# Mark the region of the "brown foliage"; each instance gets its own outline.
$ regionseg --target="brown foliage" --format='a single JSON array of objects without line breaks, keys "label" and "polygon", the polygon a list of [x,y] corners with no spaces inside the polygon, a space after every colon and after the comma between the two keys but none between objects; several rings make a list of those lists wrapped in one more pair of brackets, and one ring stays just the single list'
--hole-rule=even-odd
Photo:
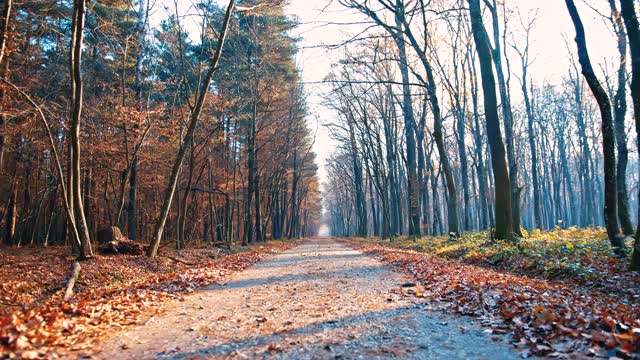
[{"label": "brown foliage", "polygon": [[[174,257],[186,260],[178,262],[167,257],[153,260],[143,257],[126,255],[113,257],[99,255],[86,262],[77,285],[77,294],[68,302],[62,300],[62,289],[68,267],[68,257],[64,248],[38,249],[22,249],[0,254],[0,263],[10,265],[0,267],[0,275],[5,280],[0,289],[1,306],[0,311],[0,356],[40,357],[55,353],[87,349],[89,344],[102,335],[111,334],[124,326],[141,323],[147,318],[160,312],[162,304],[172,300],[179,300],[184,293],[191,292],[197,288],[217,283],[233,272],[242,270],[266,256],[292,247],[296,243],[275,243],[268,247],[259,247],[242,253],[232,254],[216,259],[218,251],[210,249],[194,249],[179,251],[170,251]],[[191,267],[186,263],[198,263]]]},{"label": "brown foliage", "polygon": [[503,273],[440,258],[436,256],[401,250],[392,250],[381,246],[358,244],[363,251],[414,275],[426,289],[420,296],[426,299],[431,307],[443,309],[455,313],[479,317],[492,333],[512,332],[515,346],[529,347],[530,354],[544,356],[557,356],[563,354],[629,357],[640,351],[640,302],[625,303],[617,297],[597,292],[593,293],[585,286],[572,286]]}]

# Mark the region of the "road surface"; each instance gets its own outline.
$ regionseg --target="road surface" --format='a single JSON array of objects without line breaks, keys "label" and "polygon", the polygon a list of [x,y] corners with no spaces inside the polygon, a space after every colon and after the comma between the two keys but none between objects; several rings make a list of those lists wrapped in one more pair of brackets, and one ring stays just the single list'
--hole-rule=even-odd
[{"label": "road surface", "polygon": [[407,275],[395,272],[384,264],[332,239],[313,239],[285,252],[270,258],[230,278],[226,284],[216,285],[187,296],[185,301],[170,305],[166,312],[144,325],[132,328],[105,341],[96,357],[106,359],[205,359],[213,358],[236,359],[366,359],[387,358],[432,359],[512,359],[520,356],[504,339],[486,333],[473,318],[452,316],[426,310],[423,299],[405,293],[420,292],[420,287],[411,287],[413,280]]}]

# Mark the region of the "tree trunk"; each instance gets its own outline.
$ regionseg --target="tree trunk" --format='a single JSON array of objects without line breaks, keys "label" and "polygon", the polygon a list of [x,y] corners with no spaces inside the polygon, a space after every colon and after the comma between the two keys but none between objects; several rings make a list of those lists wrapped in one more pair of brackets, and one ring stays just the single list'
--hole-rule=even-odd
[{"label": "tree trunk", "polygon": [[473,35],[480,64],[484,101],[487,134],[491,151],[492,165],[495,184],[495,223],[495,238],[511,240],[513,236],[513,228],[511,196],[509,173],[507,166],[505,149],[501,133],[498,114],[495,80],[493,73],[490,47],[482,19],[479,0],[469,0],[470,13]]},{"label": "tree trunk", "polygon": [[[477,165],[476,170],[478,181],[480,224],[480,230],[488,229],[490,220],[488,200],[488,191],[485,166],[483,152],[483,142],[481,134],[481,129],[479,120],[478,101],[478,90],[477,79],[474,62],[470,60],[468,64],[471,75],[471,91],[474,125],[474,137],[475,153]],[[472,58],[470,53],[469,59]]]},{"label": "tree trunk", "polygon": [[[407,182],[409,221],[409,235],[419,237],[420,235],[420,204],[419,187],[417,173],[416,150],[414,131],[415,120],[414,115],[411,95],[408,65],[408,60],[406,50],[406,45],[402,34],[396,34],[395,39],[399,50],[400,64],[399,63],[402,78],[403,106],[404,126],[406,142]],[[404,10],[396,10],[396,24],[402,28],[402,21],[399,17],[404,16]]]},{"label": "tree trunk", "polygon": [[[146,43],[145,39],[146,33],[146,29],[149,13],[149,0],[140,0],[139,6],[137,23],[138,31],[138,53],[136,58],[135,73],[135,98],[137,106],[137,110],[140,115],[143,111],[142,91],[143,85],[143,78],[142,74]],[[127,214],[128,218],[128,238],[132,240],[137,240],[137,235],[136,229],[137,225],[136,213],[137,209],[136,205],[137,191],[137,170],[138,156],[134,154],[131,164],[129,183],[129,194]]]},{"label": "tree trunk", "polygon": [[12,187],[11,192],[7,206],[4,238],[3,241],[4,245],[13,247],[17,221],[17,205],[18,187],[18,183],[17,176],[13,175],[14,179],[12,182]]},{"label": "tree trunk", "polygon": [[5,0],[2,12],[2,19],[1,17],[2,24],[0,30],[0,63],[1,65],[4,58],[6,47],[7,41],[9,37],[9,27],[12,8],[13,4],[13,0]]},{"label": "tree trunk", "polygon": [[[8,37],[10,20],[13,3],[13,0],[5,0],[4,3],[1,21],[2,21],[2,26],[0,29],[0,68],[2,65],[6,50]],[[0,173],[3,173],[4,155],[5,135],[0,134]],[[4,130],[5,120],[5,114],[0,114],[0,131]],[[8,63],[4,66],[4,70],[2,75],[5,80],[8,79]],[[0,90],[2,92],[2,96],[0,96],[1,101],[3,106],[4,102],[4,90]]]},{"label": "tree trunk", "polygon": [[527,75],[528,60],[523,59],[523,67],[522,88],[526,110],[527,120],[528,134],[529,148],[531,156],[531,171],[533,187],[533,195],[534,199],[533,203],[534,207],[534,216],[535,222],[533,227],[539,229],[543,228],[540,180],[540,175],[538,172],[538,162],[537,151],[535,143],[535,139],[534,116],[528,90],[526,77]]},{"label": "tree trunk", "polygon": [[348,120],[350,147],[350,153],[354,176],[354,183],[356,198],[356,204],[357,230],[356,235],[360,237],[367,237],[367,231],[368,229],[367,220],[366,201],[363,186],[363,177],[362,168],[358,154],[358,149],[355,136],[354,125],[355,118],[351,115]]},{"label": "tree trunk", "polygon": [[75,0],[71,42],[70,70],[72,82],[71,87],[72,92],[71,96],[72,110],[70,127],[71,173],[70,181],[72,188],[72,205],[80,238],[80,251],[79,258],[84,258],[92,256],[92,251],[89,233],[82,198],[81,165],[80,140],[80,130],[83,100],[83,88],[81,68],[81,63],[83,36],[85,17],[85,0]]},{"label": "tree trunk", "polygon": [[617,46],[619,54],[619,65],[617,73],[618,80],[617,87],[613,100],[613,112],[618,161],[616,170],[617,174],[617,196],[618,216],[622,232],[626,235],[631,236],[634,232],[630,214],[626,176],[628,160],[628,152],[625,121],[627,109],[626,97],[627,63],[627,43],[623,21],[617,9],[615,0],[609,0],[612,17],[612,23],[617,39]]},{"label": "tree trunk", "polygon": [[492,57],[495,67],[497,76],[497,80],[501,103],[501,108],[503,116],[505,135],[510,181],[512,201],[513,230],[516,235],[521,237],[520,210],[520,192],[518,184],[518,172],[513,132],[513,115],[511,105],[502,63],[502,55],[497,1],[493,0],[493,4],[490,10],[492,17],[494,48],[491,49]]},{"label": "tree trunk", "polygon": [[617,185],[616,176],[615,141],[614,127],[610,103],[608,95],[595,74],[588,53],[584,28],[577,9],[573,0],[565,0],[568,10],[576,31],[576,36],[575,40],[577,44],[579,61],[584,76],[595,97],[599,107],[602,120],[603,149],[605,185],[604,208],[605,222],[609,239],[615,251],[618,255],[623,255],[625,245],[620,235],[617,220],[617,197],[616,189]]},{"label": "tree trunk", "polygon": [[[631,93],[633,101],[636,132],[639,139],[638,146],[640,151],[640,27],[638,23],[635,6],[633,1],[623,1],[621,3],[621,14],[625,24],[630,47],[632,72],[631,79]],[[640,221],[638,221],[638,229],[636,232],[636,237],[633,255],[631,265],[632,270],[640,271]]]},{"label": "tree trunk", "polygon": [[185,156],[187,149],[192,141],[199,118],[201,112],[208,92],[211,81],[218,67],[218,64],[222,54],[222,50],[226,37],[236,0],[230,0],[229,4],[226,11],[225,17],[218,39],[217,49],[209,64],[209,68],[203,80],[202,86],[198,92],[198,96],[194,108],[191,113],[187,133],[173,166],[167,187],[164,193],[162,206],[160,214],[154,228],[153,239],[147,251],[147,256],[151,258],[155,258],[164,232],[164,229],[177,184],[179,171]]}]

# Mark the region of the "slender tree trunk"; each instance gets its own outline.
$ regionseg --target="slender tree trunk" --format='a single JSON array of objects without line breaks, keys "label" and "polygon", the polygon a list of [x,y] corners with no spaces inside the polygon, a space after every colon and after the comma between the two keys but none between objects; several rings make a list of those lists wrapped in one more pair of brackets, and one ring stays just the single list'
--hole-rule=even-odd
[{"label": "slender tree trunk", "polygon": [[254,180],[253,191],[255,199],[255,211],[254,209],[255,217],[255,234],[256,241],[263,241],[264,239],[262,228],[262,218],[260,192],[260,188],[259,184],[260,180],[260,177],[257,170],[257,166],[254,165],[256,172]]},{"label": "slender tree trunk", "polygon": [[[142,115],[143,109],[142,93],[143,83],[142,74],[146,43],[145,39],[146,35],[146,26],[148,21],[149,11],[149,0],[139,0],[139,6],[137,23],[138,31],[138,53],[136,58],[135,75],[135,95],[138,113]],[[135,153],[130,164],[131,168],[129,182],[129,194],[127,214],[128,216],[128,238],[132,240],[137,240],[137,234],[136,230],[137,224],[136,214],[137,182],[137,169],[138,157]]]},{"label": "slender tree trunk", "polygon": [[480,64],[486,121],[486,128],[490,146],[495,186],[495,215],[496,219],[495,234],[496,239],[506,239],[511,240],[513,236],[513,226],[510,182],[505,150],[500,128],[497,106],[496,89],[492,66],[491,53],[487,36],[482,20],[479,0],[469,0],[470,14],[473,34]]},{"label": "slender tree trunk", "polygon": [[591,212],[594,206],[594,195],[591,189],[590,179],[591,169],[589,160],[591,155],[588,143],[588,138],[586,132],[586,125],[584,117],[584,110],[582,96],[583,92],[578,72],[576,74],[574,90],[574,95],[576,110],[576,120],[581,153],[580,160],[580,166],[581,190],[582,198],[581,203],[580,226],[585,226],[594,225],[591,221]]},{"label": "slender tree trunk", "polygon": [[426,165],[425,150],[425,137],[426,121],[428,106],[428,99],[425,97],[422,102],[422,109],[420,119],[416,133],[418,157],[418,180],[421,194],[420,201],[422,220],[421,224],[425,228],[420,231],[427,234],[429,229],[428,212],[428,190],[426,186],[425,165]]},{"label": "slender tree trunk", "polygon": [[[640,151],[640,28],[637,17],[634,2],[621,0],[621,14],[626,27],[631,57],[632,74],[631,77],[631,93],[633,101],[634,113],[636,132],[638,139],[638,147]],[[639,219],[631,265],[631,270],[640,271],[640,221]]]},{"label": "slender tree trunk", "polygon": [[568,10],[576,31],[576,36],[575,40],[577,44],[579,61],[582,68],[582,72],[597,101],[599,107],[602,120],[603,152],[604,161],[605,193],[604,208],[605,222],[609,239],[615,251],[618,255],[623,255],[625,245],[620,235],[617,220],[617,197],[616,189],[617,185],[616,176],[615,141],[614,127],[610,101],[608,96],[594,72],[588,53],[584,28],[577,9],[573,0],[565,0]]},{"label": "slender tree trunk", "polygon": [[186,225],[188,213],[188,201],[192,188],[195,165],[195,145],[191,142],[188,168],[187,181],[182,199],[180,199],[178,194],[179,209],[177,216],[178,229],[177,234],[177,248],[180,249],[185,248],[186,242]]},{"label": "slender tree trunk", "polygon": [[17,208],[18,186],[18,177],[14,174],[12,183],[11,188],[11,192],[7,206],[4,238],[3,241],[4,245],[9,246],[13,246],[15,242],[15,236],[17,220]]},{"label": "slender tree trunk", "polygon": [[[559,149],[560,161],[562,165],[562,169],[563,175],[565,182],[566,191],[568,194],[570,200],[571,208],[570,212],[571,214],[571,220],[570,224],[577,224],[578,218],[578,206],[575,205],[579,203],[578,202],[573,186],[572,178],[571,173],[569,167],[569,162],[567,154],[565,138],[563,133],[558,135],[558,145]],[[562,115],[563,122],[567,121],[566,120],[566,115],[563,111]],[[568,221],[569,219],[565,217],[564,221]]]},{"label": "slender tree trunk", "polygon": [[534,116],[528,90],[526,77],[527,75],[527,60],[523,59],[523,67],[522,88],[527,116],[527,120],[529,148],[531,156],[531,171],[533,187],[533,192],[534,218],[535,222],[533,227],[539,229],[543,228],[543,223],[541,199],[540,176],[538,172],[538,159],[535,141],[536,137],[534,125]]},{"label": "slender tree trunk", "polygon": [[222,52],[236,0],[230,0],[229,4],[226,11],[225,17],[218,39],[217,49],[209,64],[209,68],[202,82],[202,86],[198,92],[198,96],[194,108],[191,113],[187,133],[173,166],[167,187],[164,193],[162,208],[158,219],[154,228],[153,239],[147,251],[147,256],[151,258],[155,258],[163,235],[166,222],[177,185],[179,171],[185,156],[187,149],[193,140],[194,133],[210,86],[211,81],[218,67]]},{"label": "slender tree trunk", "polygon": [[350,153],[354,176],[354,183],[356,199],[357,235],[360,237],[367,237],[367,233],[368,227],[367,222],[366,199],[363,187],[363,177],[362,168],[358,154],[358,149],[355,136],[354,123],[355,119],[352,115],[348,120],[350,147]]},{"label": "slender tree trunk", "polygon": [[468,163],[465,140],[466,135],[464,110],[458,105],[457,115],[458,138],[457,142],[460,161],[460,169],[461,181],[463,189],[464,214],[463,219],[464,219],[463,228],[465,230],[470,230],[471,226],[471,212],[469,184]]},{"label": "slender tree trunk", "polygon": [[616,5],[615,0],[609,0],[612,16],[612,20],[617,39],[617,44],[619,55],[619,65],[617,73],[618,80],[617,87],[613,100],[613,111],[618,161],[616,170],[617,182],[617,197],[618,215],[621,229],[624,234],[629,236],[633,235],[634,231],[629,208],[629,203],[626,176],[628,160],[628,152],[625,121],[627,110],[627,95],[626,91],[627,75],[626,67],[627,65],[627,42],[624,28],[624,24]]},{"label": "slender tree trunk", "polygon": [[[399,65],[403,83],[402,87],[403,95],[403,108],[405,135],[406,142],[407,180],[408,203],[409,217],[409,235],[420,237],[420,203],[418,179],[417,175],[416,148],[414,132],[414,127],[415,121],[411,95],[408,65],[408,60],[406,50],[406,44],[401,33],[395,36],[399,51],[400,63]],[[396,22],[398,26],[402,27],[402,21],[400,16],[399,9],[396,13]]]},{"label": "slender tree trunk", "polygon": [[[479,210],[481,216],[480,221],[480,229],[483,230],[489,227],[490,220],[488,200],[487,198],[488,190],[483,152],[483,142],[481,134],[481,129],[479,120],[478,99],[478,91],[477,78],[474,63],[473,61],[469,61],[469,70],[472,75],[471,80],[471,91],[474,126],[474,133],[475,153],[477,165],[476,170],[478,180],[479,202],[480,209]],[[471,53],[469,58],[472,59]]]},{"label": "slender tree trunk", "polygon": [[295,238],[296,217],[297,209],[296,210],[297,202],[298,184],[299,180],[298,167],[298,149],[294,147],[293,158],[293,168],[291,194],[290,204],[291,204],[288,229],[288,238],[290,239]]},{"label": "slender tree trunk", "polygon": [[4,58],[5,52],[7,45],[7,41],[9,37],[9,30],[10,20],[13,4],[13,0],[5,0],[2,11],[2,15],[1,19],[2,23],[0,29],[0,63],[1,65]]},{"label": "slender tree trunk", "polygon": [[72,83],[71,89],[72,91],[71,98],[72,108],[70,128],[71,172],[71,176],[70,181],[73,189],[72,200],[76,222],[80,238],[80,258],[84,258],[92,256],[92,251],[89,233],[82,198],[82,194],[80,140],[80,130],[83,100],[83,88],[81,68],[81,63],[83,36],[85,17],[85,0],[74,0],[74,6],[73,27],[71,45],[70,68]]},{"label": "slender tree trunk", "polygon": [[[2,20],[2,25],[0,29],[0,68],[2,66],[5,55],[9,33],[10,18],[13,4],[13,0],[5,0],[3,8],[1,22]],[[0,133],[0,174],[3,173],[5,136]],[[5,115],[0,113],[0,130],[4,130],[5,122]],[[5,64],[2,76],[6,81],[8,78],[8,62]],[[1,104],[4,105],[4,90],[0,90],[3,93],[0,97]]]},{"label": "slender tree trunk", "polygon": [[494,0],[490,10],[492,17],[494,47],[491,49],[492,57],[495,66],[504,124],[507,158],[509,170],[512,201],[513,230],[516,235],[521,237],[520,210],[520,190],[518,184],[518,175],[517,160],[515,154],[515,148],[513,130],[513,115],[511,106],[510,97],[507,87],[503,68],[502,59],[501,42],[497,1]]}]

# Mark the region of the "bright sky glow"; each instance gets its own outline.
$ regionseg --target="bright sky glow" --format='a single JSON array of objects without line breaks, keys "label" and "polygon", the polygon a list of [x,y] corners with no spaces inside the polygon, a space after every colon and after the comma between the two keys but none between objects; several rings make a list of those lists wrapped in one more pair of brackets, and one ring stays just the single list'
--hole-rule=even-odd
[{"label": "bright sky glow", "polygon": [[[316,134],[315,148],[321,182],[326,180],[324,162],[335,148],[335,143],[326,129],[322,124],[332,122],[336,114],[322,106],[322,94],[327,91],[327,86],[319,83],[331,72],[331,67],[344,53],[343,49],[329,49],[323,45],[333,45],[342,43],[364,29],[368,25],[361,23],[367,19],[361,15],[343,7],[335,0],[290,0],[286,10],[287,14],[297,17],[301,25],[291,35],[301,38],[300,49],[297,60],[308,97],[310,113],[308,121],[312,132]],[[530,73],[534,83],[540,84],[544,81],[558,84],[566,74],[570,65],[565,39],[569,42],[572,52],[575,52],[574,30],[563,0],[507,0],[509,8],[516,9],[525,22],[536,10],[538,22],[531,36],[531,57],[534,61],[530,67]],[[617,55],[612,31],[597,12],[585,5],[583,0],[577,4],[587,31],[587,39],[592,62],[598,67],[613,64]],[[188,16],[197,14],[192,0],[178,0],[178,11],[183,17],[183,27],[196,39],[200,26],[196,17]],[[163,0],[153,9],[152,26],[156,26],[162,19],[175,14],[174,0]],[[587,1],[603,13],[608,13],[606,2]],[[518,19],[514,18],[510,28],[516,33],[519,29]],[[511,52],[512,68],[518,67],[515,53]],[[514,99],[519,100],[518,91],[513,91]],[[226,5],[227,0],[217,0],[222,6]],[[519,42],[518,36],[513,40]]]},{"label": "bright sky glow", "polygon": [[[310,124],[331,122],[336,115],[321,105],[322,93],[327,90],[323,84],[314,84],[322,80],[331,71],[331,65],[339,59],[343,53],[342,49],[331,50],[317,45],[339,44],[368,26],[363,24],[352,24],[363,21],[363,16],[344,8],[334,0],[291,0],[286,12],[299,18],[302,24],[294,35],[302,37],[301,48],[298,58],[303,80],[307,83],[306,89],[309,96]],[[557,83],[566,75],[570,64],[566,48],[565,37],[569,42],[572,52],[576,46],[573,40],[575,33],[564,2],[560,0],[507,0],[510,7],[517,8],[525,21],[537,8],[538,14],[538,23],[532,34],[531,45],[531,58],[535,60],[529,69],[535,83],[546,81]],[[594,64],[605,64],[605,59],[611,65],[617,55],[612,32],[599,15],[581,2],[577,3],[585,24],[589,49]],[[320,177],[322,181],[326,180],[324,161],[334,149],[335,145],[326,129],[319,125],[315,147],[320,168]],[[519,26],[514,18],[513,31]],[[607,14],[606,6],[598,9]],[[514,53],[513,68],[517,67]],[[518,99],[518,94],[512,94]]]}]

